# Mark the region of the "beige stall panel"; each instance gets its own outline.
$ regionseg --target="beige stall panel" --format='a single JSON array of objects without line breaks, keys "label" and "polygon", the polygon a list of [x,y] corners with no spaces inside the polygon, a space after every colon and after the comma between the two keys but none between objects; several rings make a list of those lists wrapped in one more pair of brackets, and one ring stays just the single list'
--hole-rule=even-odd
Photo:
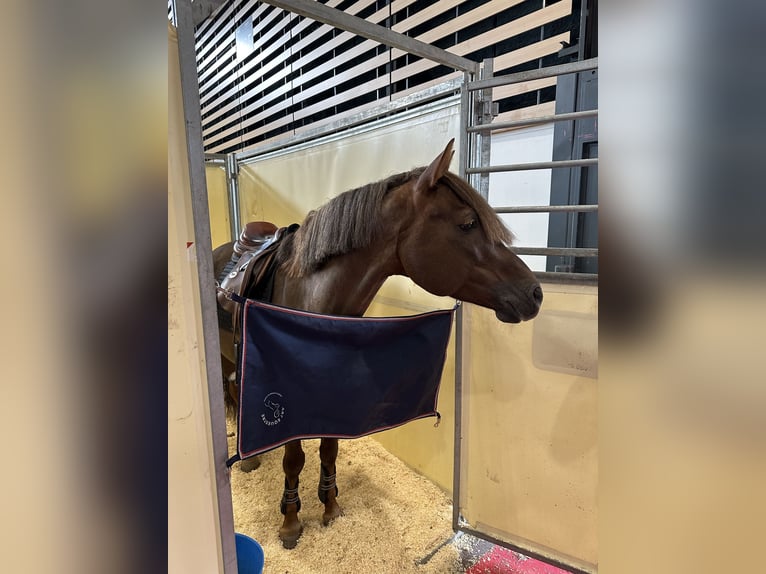
[{"label": "beige stall panel", "polygon": [[230,226],[230,220],[229,203],[225,169],[220,166],[212,166],[208,165],[205,170],[208,195],[208,202],[210,222],[212,249],[232,240]]},{"label": "beige stall panel", "polygon": [[597,487],[598,483],[597,448],[597,288],[588,287],[544,285],[545,299],[540,315],[533,321],[517,325],[501,324],[490,311],[471,305],[466,311],[466,345],[464,375],[460,511],[469,526],[505,541],[555,557],[571,557],[566,562],[584,567],[597,564]]},{"label": "beige stall panel", "polygon": [[213,463],[207,385],[203,353],[201,319],[191,207],[191,198],[186,155],[185,124],[182,110],[178,58],[178,48],[175,30],[171,28],[169,42],[168,227],[168,572],[181,574],[199,572],[214,573],[223,571],[214,467]]},{"label": "beige stall panel", "polygon": [[[308,211],[321,205],[341,192],[429,163],[441,152],[452,137],[458,140],[460,117],[457,103],[416,115],[410,114],[406,117],[345,136],[332,138],[282,154],[255,161],[241,167],[239,180],[242,221],[267,220],[282,226],[302,221]],[[450,347],[443,375],[438,407],[443,419],[438,427],[434,427],[435,419],[424,419],[375,436],[391,452],[446,490],[452,490],[454,403],[454,340]],[[391,277],[384,285],[368,311],[368,315],[407,315],[429,310],[451,308],[455,300],[432,296],[404,277]],[[456,172],[458,168],[456,152],[450,169]]]}]

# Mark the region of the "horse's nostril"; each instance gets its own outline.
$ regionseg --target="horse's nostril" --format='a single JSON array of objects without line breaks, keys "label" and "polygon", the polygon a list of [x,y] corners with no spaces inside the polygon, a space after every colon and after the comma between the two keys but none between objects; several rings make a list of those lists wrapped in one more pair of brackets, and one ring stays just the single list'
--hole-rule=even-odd
[{"label": "horse's nostril", "polygon": [[542,303],[543,297],[543,293],[542,289],[538,284],[534,289],[532,295],[534,300],[537,304],[538,306]]}]

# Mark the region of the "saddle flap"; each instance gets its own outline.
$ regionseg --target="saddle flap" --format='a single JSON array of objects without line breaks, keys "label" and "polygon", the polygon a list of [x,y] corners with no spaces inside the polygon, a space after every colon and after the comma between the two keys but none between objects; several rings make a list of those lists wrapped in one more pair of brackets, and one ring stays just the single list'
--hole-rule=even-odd
[{"label": "saddle flap", "polygon": [[239,298],[245,298],[249,287],[252,283],[264,274],[267,264],[273,256],[275,249],[265,249],[257,251],[247,251],[241,255],[234,267],[221,281],[217,294],[218,303],[225,311],[235,316],[239,303],[234,299],[233,294]]}]

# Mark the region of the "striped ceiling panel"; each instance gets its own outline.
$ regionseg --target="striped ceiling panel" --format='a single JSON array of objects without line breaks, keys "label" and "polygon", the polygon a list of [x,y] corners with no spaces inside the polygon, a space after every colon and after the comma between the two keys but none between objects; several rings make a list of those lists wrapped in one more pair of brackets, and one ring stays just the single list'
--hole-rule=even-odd
[{"label": "striped ceiling panel", "polygon": [[[417,92],[462,75],[455,70],[262,3],[255,0],[230,0],[196,29],[197,51],[204,142],[206,151],[220,153],[244,151],[262,143],[297,134]],[[323,0],[326,5],[386,27],[478,62],[493,57],[495,73],[507,73],[561,63],[557,55],[563,44],[577,37],[580,0]],[[501,120],[541,114],[554,108],[555,78],[494,89],[494,95],[499,104]]]}]

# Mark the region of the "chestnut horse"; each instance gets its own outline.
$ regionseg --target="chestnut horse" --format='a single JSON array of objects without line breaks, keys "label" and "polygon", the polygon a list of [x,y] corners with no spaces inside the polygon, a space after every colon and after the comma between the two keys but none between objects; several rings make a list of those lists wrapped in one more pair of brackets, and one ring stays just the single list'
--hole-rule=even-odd
[{"label": "chestnut horse", "polygon": [[[542,290],[533,273],[509,248],[512,235],[487,202],[463,179],[448,171],[453,152],[453,139],[430,165],[343,193],[308,215],[300,228],[283,241],[277,254],[278,265],[274,283],[272,302],[291,308],[335,315],[362,316],[386,278],[393,275],[404,275],[429,292],[476,304],[493,310],[500,321],[514,323],[535,318],[543,298]],[[286,549],[294,547],[302,531],[299,515],[298,482],[305,458],[300,440],[285,444],[283,463],[286,479],[281,509],[285,519],[278,533]],[[324,505],[323,524],[327,524],[342,513],[336,499],[335,475],[338,439],[322,438],[319,451],[321,466],[319,496]],[[232,254],[232,242],[214,250],[215,273],[217,278]],[[228,372],[233,370],[233,351],[230,333],[222,332],[222,352]]]}]

